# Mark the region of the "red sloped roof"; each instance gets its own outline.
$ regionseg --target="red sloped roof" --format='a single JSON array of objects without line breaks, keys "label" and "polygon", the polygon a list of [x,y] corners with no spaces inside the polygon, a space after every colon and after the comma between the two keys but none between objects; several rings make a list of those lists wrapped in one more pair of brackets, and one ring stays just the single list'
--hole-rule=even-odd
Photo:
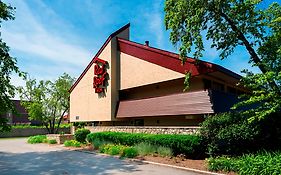
[{"label": "red sloped roof", "polygon": [[[219,65],[204,61],[200,61],[196,63],[197,60],[189,57],[184,65],[181,64],[181,60],[179,58],[179,54],[177,54],[159,49],[147,46],[127,40],[119,38],[117,38],[119,50],[124,53],[152,63],[183,74],[187,72],[191,72],[192,76],[196,76],[202,74],[218,71],[222,72],[237,79],[241,79],[241,76]],[[70,93],[74,89],[92,65],[94,62],[95,58],[97,58],[104,49],[111,39],[129,27],[130,27],[130,22],[124,26],[110,35],[94,57],[76,81],[72,86],[69,91]]]},{"label": "red sloped roof", "polygon": [[187,60],[185,64],[183,66],[181,61],[179,58],[179,54],[177,54],[163,50],[155,48],[134,42],[119,38],[117,38],[120,52],[122,52],[135,57],[166,68],[183,74],[187,72],[191,72],[192,76],[219,71],[229,75],[240,80],[241,76],[219,65],[204,61],[198,61],[196,64],[196,60],[192,58],[187,58]]},{"label": "red sloped roof", "polygon": [[127,24],[116,31],[109,36],[102,46],[97,53],[92,59],[91,61],[79,77],[71,87],[69,91],[70,92],[74,89],[86,73],[90,68],[94,62],[96,57],[97,58],[100,55],[106,46],[110,41],[112,38],[116,36],[123,31],[130,27],[130,23]]}]

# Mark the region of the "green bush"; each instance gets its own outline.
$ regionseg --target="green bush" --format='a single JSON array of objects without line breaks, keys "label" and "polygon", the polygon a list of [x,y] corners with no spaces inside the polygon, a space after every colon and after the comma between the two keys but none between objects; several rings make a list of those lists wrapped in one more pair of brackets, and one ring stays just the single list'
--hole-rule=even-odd
[{"label": "green bush", "polygon": [[232,171],[236,172],[241,175],[257,174],[258,175],[277,175],[281,174],[281,153],[280,151],[274,152],[266,152],[265,151],[255,154],[246,154],[242,156],[235,158],[223,157],[213,158],[209,158],[208,161],[208,166],[209,170],[214,171],[228,171],[226,172]]},{"label": "green bush", "polygon": [[255,152],[261,149],[275,149],[281,146],[281,117],[277,115],[268,116],[266,119],[258,121],[249,122],[247,116],[243,116],[239,113],[225,113],[212,116],[208,117],[202,124],[200,132],[205,145],[207,145],[207,153],[213,156],[224,155],[241,155],[245,153]]},{"label": "green bush", "polygon": [[167,147],[166,147],[161,146],[157,147],[157,153],[162,157],[170,157],[174,154],[172,154],[172,150],[171,149]]},{"label": "green bush", "polygon": [[138,154],[137,150],[135,149],[137,148],[122,145],[110,144],[105,144],[100,147],[100,152],[103,153],[111,155],[120,155],[121,157],[125,157],[132,158],[137,156]]},{"label": "green bush", "polygon": [[158,134],[160,135],[153,134],[133,133],[111,132],[101,132],[97,133],[92,133],[87,136],[87,141],[92,142],[96,139],[98,139],[113,142],[111,143],[118,144],[132,146],[133,146],[140,143],[145,142],[152,145],[157,145],[171,148],[173,152],[174,155],[183,154],[190,157],[197,157],[201,155],[205,151],[205,147],[201,144],[201,139],[199,136],[195,135],[172,135]]},{"label": "green bush", "polygon": [[52,139],[47,141],[49,142],[47,143],[52,144],[57,144],[57,141],[54,139]]},{"label": "green bush", "polygon": [[96,139],[92,141],[92,145],[93,145],[95,149],[99,149],[102,145],[109,144],[110,144],[110,142],[101,140],[100,139]]},{"label": "green bush", "polygon": [[157,150],[157,147],[148,143],[143,142],[141,143],[140,143],[134,146],[138,152],[139,154],[139,155],[143,156],[156,154]]},{"label": "green bush", "polygon": [[100,152],[103,153],[113,155],[121,155],[123,151],[123,149],[127,146],[119,145],[111,144],[107,144],[100,147]]},{"label": "green bush", "polygon": [[75,131],[74,135],[75,139],[79,142],[84,143],[86,142],[86,138],[89,133],[90,135],[90,130],[82,128],[83,129],[79,129]]},{"label": "green bush", "polygon": [[122,157],[133,158],[137,156],[138,156],[138,152],[136,148],[134,147],[125,147],[123,150]]},{"label": "green bush", "polygon": [[64,142],[64,146],[67,147],[81,147],[81,143],[75,140],[68,140]]},{"label": "green bush", "polygon": [[47,138],[46,135],[37,135],[35,136],[31,136],[29,137],[27,142],[31,144],[42,143],[46,142]]}]

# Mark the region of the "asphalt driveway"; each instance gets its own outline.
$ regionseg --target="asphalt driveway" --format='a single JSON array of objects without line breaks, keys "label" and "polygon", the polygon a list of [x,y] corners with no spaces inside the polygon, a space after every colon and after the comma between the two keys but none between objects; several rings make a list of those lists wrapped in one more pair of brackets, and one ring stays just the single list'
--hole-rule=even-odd
[{"label": "asphalt driveway", "polygon": [[0,139],[0,175],[18,175],[16,174],[24,175],[67,175],[71,174],[76,175],[124,175],[128,174],[133,175],[197,175],[197,173],[189,172],[172,168],[142,163],[130,162],[116,158],[95,154],[91,154],[80,152],[67,150],[61,146],[56,146],[44,144],[26,144],[26,138],[19,138],[15,139]]}]

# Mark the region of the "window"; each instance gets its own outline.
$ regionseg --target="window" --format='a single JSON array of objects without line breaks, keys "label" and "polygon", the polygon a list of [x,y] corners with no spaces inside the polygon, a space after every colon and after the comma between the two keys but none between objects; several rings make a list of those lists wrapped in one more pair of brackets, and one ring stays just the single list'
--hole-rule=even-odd
[{"label": "window", "polygon": [[224,85],[220,83],[216,82],[213,82],[213,86],[212,89],[222,91],[224,91]]},{"label": "window", "polygon": [[227,86],[229,87],[227,87],[227,92],[232,94],[236,94],[236,89],[232,87]]},{"label": "window", "polygon": [[204,90],[210,89],[211,87],[211,80],[205,79],[203,79],[204,86]]}]

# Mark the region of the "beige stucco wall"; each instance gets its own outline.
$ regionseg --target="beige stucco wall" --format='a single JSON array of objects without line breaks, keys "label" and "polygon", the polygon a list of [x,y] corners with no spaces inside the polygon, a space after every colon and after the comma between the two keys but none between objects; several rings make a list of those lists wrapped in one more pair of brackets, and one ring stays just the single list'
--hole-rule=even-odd
[{"label": "beige stucco wall", "polygon": [[[156,97],[160,96],[173,94],[178,93],[182,93],[184,88],[184,78],[180,78],[178,79],[173,80],[152,84],[148,85],[124,90],[121,92],[122,96],[122,100],[139,99],[143,98]],[[203,82],[201,78],[202,77],[192,77],[191,80],[190,84],[190,88],[187,92],[197,91],[205,89],[204,88]]]},{"label": "beige stucco wall", "polygon": [[[102,95],[96,93],[93,87],[94,67],[95,64],[93,64],[70,94],[70,122],[87,121],[110,121],[114,119],[115,114],[116,104],[118,100],[118,92],[119,86],[117,82],[119,82],[117,73],[119,68],[119,66],[116,60],[118,57],[116,39],[114,36],[98,57],[99,58],[108,61],[109,69],[106,70],[109,75],[108,85],[106,89],[105,96],[100,96]],[[129,39],[129,29],[126,29],[116,36],[122,38]],[[76,120],[76,116],[79,116],[79,120]]]},{"label": "beige stucco wall", "polygon": [[121,90],[150,84],[165,81],[184,77],[184,74],[179,73],[166,68],[160,66],[140,59],[126,54],[124,53],[120,53],[121,71],[121,82],[120,86]]}]

